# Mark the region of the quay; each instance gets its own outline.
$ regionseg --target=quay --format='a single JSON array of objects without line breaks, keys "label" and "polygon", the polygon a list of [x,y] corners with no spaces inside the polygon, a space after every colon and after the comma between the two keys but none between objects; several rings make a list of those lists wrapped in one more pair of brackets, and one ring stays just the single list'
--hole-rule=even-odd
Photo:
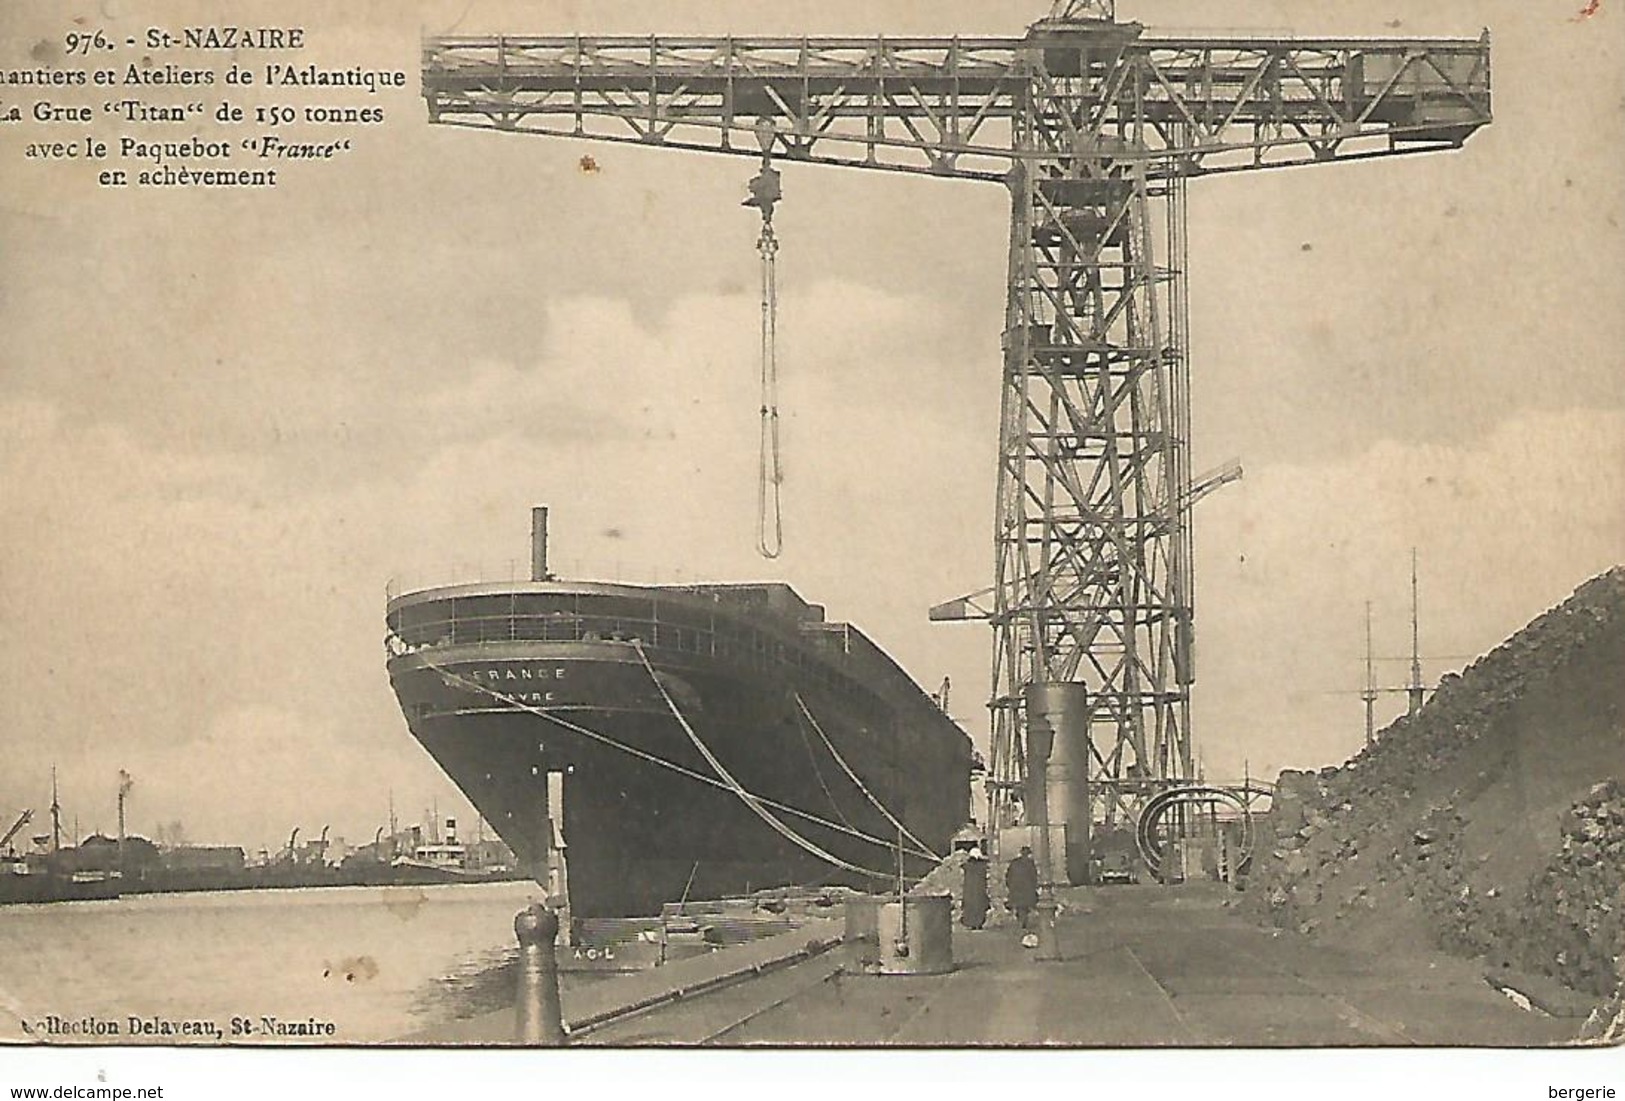
[{"label": "quay", "polygon": [[[887,976],[865,973],[871,943],[843,940],[840,920],[816,920],[796,930],[629,976],[564,991],[563,1009],[571,1046],[769,1046],[1042,1047],[1557,1046],[1572,1042],[1581,1025],[1579,1018],[1520,1007],[1471,963],[1440,954],[1386,955],[1340,948],[1295,932],[1257,926],[1225,905],[1235,894],[1214,883],[1192,883],[1172,888],[1152,885],[1062,889],[1057,929],[1060,960],[1040,961],[1009,922],[980,930],[952,928],[954,968],[946,974]],[[405,1037],[403,1043],[440,1046],[516,1044],[516,1013],[509,1009]]]}]

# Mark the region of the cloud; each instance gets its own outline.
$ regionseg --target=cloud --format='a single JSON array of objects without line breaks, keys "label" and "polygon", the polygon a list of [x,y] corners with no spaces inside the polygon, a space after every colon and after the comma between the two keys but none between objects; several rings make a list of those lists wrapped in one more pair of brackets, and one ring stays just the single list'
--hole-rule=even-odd
[{"label": "cloud", "polygon": [[[0,724],[14,733],[1,799],[31,806],[55,761],[81,803],[121,766],[141,777],[143,814],[186,818],[193,835],[228,840],[236,827],[278,836],[294,823],[360,837],[392,787],[405,805],[458,798],[407,734],[385,681],[380,643],[384,586],[523,575],[530,503],[554,506],[554,564],[562,573],[638,580],[785,577],[838,618],[855,620],[931,687],[947,672],[955,683],[955,711],[981,736],[990,631],[927,624],[928,605],[980,586],[989,569],[995,406],[992,364],[975,347],[943,352],[920,300],[835,281],[806,289],[800,318],[864,316],[858,330],[795,349],[796,372],[783,394],[787,428],[786,557],[767,564],[753,554],[756,405],[751,304],[734,296],[686,296],[661,315],[638,316],[630,303],[592,297],[550,303],[536,354],[523,365],[481,360],[379,407],[378,422],[440,416],[451,424],[388,456],[388,479],[303,481],[284,456],[157,446],[115,426],[79,423],[38,398],[0,402],[0,467],[20,529],[3,547]],[[1248,462],[1247,479],[1202,502],[1198,516],[1199,653],[1196,740],[1212,776],[1326,762],[1357,747],[1364,600],[1375,601],[1379,650],[1403,653],[1410,546],[1421,548],[1425,652],[1480,653],[1590,575],[1625,557],[1625,426],[1619,413],[1577,409],[1528,413],[1467,444],[1407,444],[1380,438],[1352,457],[1330,462]],[[337,462],[359,444],[334,444]]]},{"label": "cloud", "polygon": [[[327,822],[348,836],[367,832],[390,786],[409,802],[456,798],[407,734],[384,677],[381,637],[385,586],[524,575],[530,504],[553,505],[555,568],[565,573],[641,579],[785,577],[908,657],[932,653],[923,609],[982,566],[977,540],[955,566],[878,585],[911,557],[945,564],[931,527],[949,499],[964,494],[979,531],[991,488],[958,473],[966,413],[951,391],[929,383],[967,366],[933,353],[930,317],[917,300],[838,283],[805,288],[807,317],[858,316],[887,330],[881,362],[858,362],[859,335],[801,347],[784,399],[791,437],[787,558],[770,566],[753,554],[758,412],[755,305],[739,296],[686,294],[660,314],[639,315],[632,303],[586,295],[548,303],[532,355],[522,363],[480,359],[379,397],[355,432],[322,438],[320,404],[283,409],[283,442],[261,450],[203,446],[185,430],[157,440],[122,421],[87,420],[37,396],[0,402],[0,470],[17,533],[0,548],[0,604],[8,629],[0,645],[0,727],[14,732],[0,799],[30,805],[55,761],[76,792],[125,767],[141,777],[143,814],[185,819],[192,834],[228,840],[234,821],[261,834]],[[357,460],[378,462],[382,475],[349,479],[311,468]],[[205,413],[184,405],[170,412],[178,429]],[[388,429],[399,442],[381,458],[367,454]],[[981,666],[979,638],[967,650]]]},{"label": "cloud", "polygon": [[[1245,758],[1259,766],[1317,766],[1353,753],[1363,737],[1362,709],[1364,602],[1373,601],[1377,654],[1386,658],[1409,653],[1409,548],[1419,549],[1422,648],[1429,680],[1464,663],[1453,656],[1483,653],[1586,579],[1625,560],[1625,413],[1575,409],[1525,413],[1472,443],[1448,446],[1383,441],[1337,462],[1249,465],[1245,479],[1204,501],[1197,512],[1200,680],[1195,690],[1197,741],[1206,761],[1226,775],[1238,775]],[[1378,666],[1383,684],[1402,684],[1407,665],[1388,661]],[[1401,699],[1386,695],[1378,707],[1391,716]]]},{"label": "cloud", "polygon": [[[213,822],[295,823],[369,836],[382,790],[413,806],[451,790],[407,736],[384,677],[379,639],[386,583],[523,573],[531,503],[554,505],[554,566],[566,573],[648,579],[782,577],[868,631],[930,686],[950,672],[958,712],[981,730],[990,632],[926,624],[924,608],[989,580],[1008,202],[1004,188],[786,164],[780,264],[786,556],[768,564],[753,554],[758,414],[755,218],[736,204],[755,163],[633,146],[592,146],[600,172],[577,170],[586,144],[427,127],[415,95],[386,98],[389,124],[358,136],[354,157],[252,197],[108,195],[84,177],[21,168],[0,224],[13,263],[0,270],[0,324],[6,331],[0,455],[7,537],[0,544],[0,804],[37,805],[54,759],[79,804],[107,806],[107,778],[130,766],[153,815]],[[1439,654],[1481,651],[1621,555],[1620,422],[1622,176],[1606,167],[1622,69],[1594,35],[1526,4],[1420,6],[1402,14],[1407,34],[1475,33],[1486,16],[1496,23],[1498,121],[1456,154],[1197,181],[1191,191],[1194,416],[1198,469],[1237,453],[1249,475],[1200,506],[1198,742],[1215,769],[1330,761],[1355,747],[1358,698],[1317,694],[1357,687],[1364,599],[1376,601],[1379,646],[1403,645],[1409,547],[1421,548],[1425,648]],[[731,0],[686,8],[481,5],[460,29],[794,34],[880,30],[862,4],[771,9]],[[342,25],[308,5],[314,63],[417,56],[420,26],[449,27],[467,5],[449,0],[408,19],[392,5],[359,5]],[[1022,33],[1033,7],[954,2],[886,13],[892,31]],[[1375,30],[1365,15],[1220,3],[1204,20],[1355,34]],[[1150,0],[1142,18],[1172,28],[1189,21],[1183,6]],[[214,761],[231,784],[181,783],[200,761]],[[33,19],[0,11],[25,50]]]}]

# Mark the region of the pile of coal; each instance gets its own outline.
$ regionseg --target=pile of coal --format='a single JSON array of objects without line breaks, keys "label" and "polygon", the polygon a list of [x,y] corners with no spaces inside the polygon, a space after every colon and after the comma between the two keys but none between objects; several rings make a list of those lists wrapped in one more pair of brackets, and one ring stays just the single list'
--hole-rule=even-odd
[{"label": "pile of coal", "polygon": [[1271,810],[1259,824],[1254,861],[1239,907],[1262,921],[1308,934],[1367,932],[1373,940],[1396,941],[1409,931],[1448,952],[1545,976],[1597,998],[1615,994],[1625,953],[1625,677],[1625,570],[1623,566],[1594,579],[1456,676],[1446,676],[1420,711],[1390,724],[1377,741],[1340,767],[1281,774]]},{"label": "pile of coal", "polygon": [[1543,971],[1578,990],[1607,996],[1625,977],[1625,866],[1625,785],[1612,780],[1596,785],[1583,800],[1575,804],[1565,820],[1560,850],[1546,868],[1534,877],[1510,916],[1513,928],[1505,930],[1525,949],[1521,963],[1530,969]]}]

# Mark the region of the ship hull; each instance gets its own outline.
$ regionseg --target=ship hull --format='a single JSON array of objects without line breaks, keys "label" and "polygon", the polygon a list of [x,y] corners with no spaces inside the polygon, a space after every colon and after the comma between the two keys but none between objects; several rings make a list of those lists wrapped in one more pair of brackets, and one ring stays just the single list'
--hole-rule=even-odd
[{"label": "ship hull", "polygon": [[117,877],[89,880],[76,880],[68,876],[42,873],[23,875],[0,875],[0,904],[108,900],[120,898],[121,882]]},{"label": "ship hull", "polygon": [[[391,673],[413,733],[527,867],[545,868],[551,831],[547,774],[563,773],[562,833],[567,847],[571,909],[580,916],[644,916],[681,897],[712,898],[782,884],[840,883],[872,888],[896,877],[898,831],[850,778],[824,742],[825,737],[875,798],[937,853],[965,817],[964,777],[954,755],[917,753],[882,708],[801,686],[784,677],[743,676],[699,662],[647,664],[639,647],[624,643],[513,644],[397,658]],[[924,858],[904,853],[905,871],[919,873]],[[758,814],[737,788],[761,798]],[[733,781],[722,779],[705,754],[709,753]]]},{"label": "ship hull", "polygon": [[[842,883],[861,888],[891,887],[899,874],[922,875],[969,816],[969,739],[887,654],[850,625],[824,622],[823,611],[780,584],[658,587],[548,581],[431,589],[394,598],[387,613],[388,673],[411,732],[539,881],[545,882],[562,833],[571,908],[582,918],[654,915],[668,901],[719,897],[772,886]],[[550,774],[562,777],[562,807],[549,807]]]}]

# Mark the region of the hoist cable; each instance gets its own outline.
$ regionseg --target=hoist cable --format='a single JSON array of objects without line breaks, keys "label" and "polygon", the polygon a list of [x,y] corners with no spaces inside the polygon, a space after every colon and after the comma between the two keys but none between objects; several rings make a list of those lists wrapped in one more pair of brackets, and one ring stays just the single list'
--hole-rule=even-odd
[{"label": "hoist cable", "polygon": [[761,262],[761,321],[760,430],[758,478],[758,551],[765,559],[779,558],[783,545],[781,490],[783,477],[781,461],[777,385],[776,331],[777,324],[776,259],[778,243],[771,224],[770,211],[764,209],[763,225],[758,245]]}]

